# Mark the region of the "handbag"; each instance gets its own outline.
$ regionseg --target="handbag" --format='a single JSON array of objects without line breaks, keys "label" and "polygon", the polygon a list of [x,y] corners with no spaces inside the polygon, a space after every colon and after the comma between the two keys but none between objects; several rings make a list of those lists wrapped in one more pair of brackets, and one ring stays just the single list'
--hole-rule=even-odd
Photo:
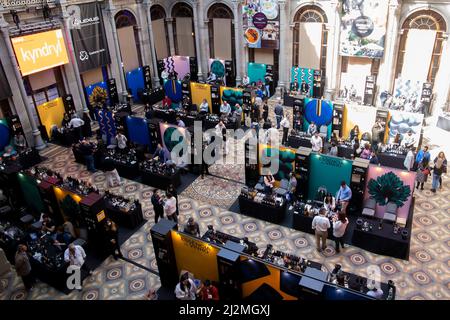
[{"label": "handbag", "polygon": [[426,168],[421,172],[425,175],[429,175],[430,174],[430,170],[427,168]]}]

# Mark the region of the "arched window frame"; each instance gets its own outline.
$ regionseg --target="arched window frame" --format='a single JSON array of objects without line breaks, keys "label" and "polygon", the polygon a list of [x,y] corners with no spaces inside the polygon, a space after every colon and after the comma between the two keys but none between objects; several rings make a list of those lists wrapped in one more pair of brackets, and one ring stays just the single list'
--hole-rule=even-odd
[{"label": "arched window frame", "polygon": [[235,61],[236,48],[235,47],[235,40],[234,23],[236,23],[232,9],[226,5],[221,3],[216,3],[211,6],[208,10],[207,16],[208,18],[208,29],[209,41],[210,57],[213,58],[215,57],[214,46],[214,36],[213,19],[216,18],[231,19],[232,21],[231,28],[230,33],[231,31],[232,47],[232,60]]},{"label": "arched window frame", "polygon": [[[161,5],[156,4],[151,6],[150,11],[150,16],[152,21],[160,19],[164,19],[165,36],[166,38],[167,51],[170,56],[170,43],[166,18],[167,18],[165,10]],[[155,37],[160,35],[154,35]],[[157,60],[159,60],[159,57],[157,57]]]},{"label": "arched window frame", "polygon": [[179,17],[188,17],[192,18],[192,29],[194,33],[193,39],[194,43],[194,48],[196,56],[197,56],[197,49],[195,43],[195,31],[193,11],[193,9],[188,3],[182,2],[178,2],[173,6],[171,15],[173,19],[172,26],[173,24],[173,34],[174,44],[175,54],[179,56],[179,51],[178,46],[176,28],[176,18]]},{"label": "arched window frame", "polygon": [[119,29],[123,27],[133,26],[136,48],[138,54],[139,64],[141,67],[142,65],[141,46],[139,38],[139,31],[136,17],[135,17],[134,13],[126,9],[122,10],[121,10],[116,13],[115,18],[116,29]]}]

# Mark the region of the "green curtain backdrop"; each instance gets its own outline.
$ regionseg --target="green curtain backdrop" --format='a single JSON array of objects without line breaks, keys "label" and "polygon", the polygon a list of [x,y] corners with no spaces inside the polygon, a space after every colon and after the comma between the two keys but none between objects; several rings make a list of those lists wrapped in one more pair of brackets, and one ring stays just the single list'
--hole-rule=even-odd
[{"label": "green curtain backdrop", "polygon": [[322,155],[313,153],[310,157],[309,193],[308,195],[308,199],[314,200],[318,189],[324,187],[334,196],[339,189],[341,181],[346,181],[349,186],[351,176],[352,166],[352,161],[330,156]]},{"label": "green curtain backdrop", "polygon": [[23,194],[25,201],[29,207],[35,214],[39,214],[44,211],[44,205],[41,198],[36,180],[32,177],[22,174],[18,174],[18,178]]},{"label": "green curtain backdrop", "polygon": [[258,82],[260,79],[264,84],[265,82],[266,69],[267,69],[265,64],[253,63],[248,63],[248,76],[250,79],[251,83],[254,82]]}]

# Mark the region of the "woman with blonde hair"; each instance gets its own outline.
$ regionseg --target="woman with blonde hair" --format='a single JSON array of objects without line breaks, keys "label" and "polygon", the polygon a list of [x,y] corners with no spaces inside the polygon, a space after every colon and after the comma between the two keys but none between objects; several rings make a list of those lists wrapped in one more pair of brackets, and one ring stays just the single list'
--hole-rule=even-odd
[{"label": "woman with blonde hair", "polygon": [[432,181],[432,187],[431,191],[435,193],[439,185],[441,189],[442,187],[442,174],[447,172],[447,160],[445,156],[444,152],[440,151],[438,155],[434,160],[434,165]]}]

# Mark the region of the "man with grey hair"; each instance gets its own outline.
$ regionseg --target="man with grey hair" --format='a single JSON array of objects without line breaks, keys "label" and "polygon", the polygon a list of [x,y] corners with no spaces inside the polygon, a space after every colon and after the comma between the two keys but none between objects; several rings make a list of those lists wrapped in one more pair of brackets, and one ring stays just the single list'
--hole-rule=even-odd
[{"label": "man with grey hair", "polygon": [[76,245],[72,243],[71,243],[65,251],[64,256],[64,260],[71,265],[79,267],[79,268],[84,270],[90,274],[92,274],[92,272],[87,266],[85,262],[86,256],[86,254],[82,246]]},{"label": "man with grey hair", "polygon": [[[329,219],[326,217],[327,211],[325,208],[321,208],[318,215],[313,219],[312,223],[312,227],[315,231],[316,245],[318,251],[321,252],[321,251],[326,249],[326,243],[328,235],[328,230],[331,226]],[[321,246],[321,242],[322,240],[322,244]]]}]

